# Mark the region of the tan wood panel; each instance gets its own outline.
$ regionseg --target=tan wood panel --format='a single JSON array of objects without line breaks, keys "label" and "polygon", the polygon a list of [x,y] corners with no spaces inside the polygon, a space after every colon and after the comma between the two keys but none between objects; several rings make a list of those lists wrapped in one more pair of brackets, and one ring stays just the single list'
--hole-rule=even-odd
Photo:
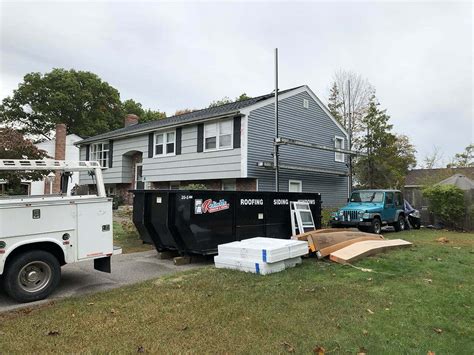
[{"label": "tan wood panel", "polygon": [[401,239],[396,239],[392,240],[377,240],[361,241],[341,249],[330,254],[330,259],[333,261],[344,264],[353,262],[367,256],[373,255],[377,253],[383,252],[387,250],[396,248],[405,247],[412,245],[413,244],[409,242]]}]

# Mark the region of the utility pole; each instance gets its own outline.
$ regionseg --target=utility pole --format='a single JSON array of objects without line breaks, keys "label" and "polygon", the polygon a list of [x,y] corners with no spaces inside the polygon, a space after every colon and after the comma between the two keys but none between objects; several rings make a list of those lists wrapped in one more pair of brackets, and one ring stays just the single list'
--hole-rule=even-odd
[{"label": "utility pole", "polygon": [[[352,123],[351,104],[351,93],[350,80],[348,80],[348,137],[348,149],[352,151]],[[349,175],[349,195],[351,195],[353,186],[352,165],[352,155],[348,155]]]},{"label": "utility pole", "polygon": [[278,48],[275,48],[275,132],[274,149],[273,153],[275,173],[275,191],[279,193],[279,147],[277,143],[277,139],[279,138],[278,117]]}]

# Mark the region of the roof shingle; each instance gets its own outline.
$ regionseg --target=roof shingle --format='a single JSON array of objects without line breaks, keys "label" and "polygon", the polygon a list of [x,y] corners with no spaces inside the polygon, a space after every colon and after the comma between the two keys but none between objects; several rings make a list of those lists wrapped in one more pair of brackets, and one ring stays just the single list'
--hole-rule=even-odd
[{"label": "roof shingle", "polygon": [[[274,92],[260,96],[213,107],[199,110],[179,115],[173,116],[158,120],[141,123],[118,129],[91,137],[85,139],[76,143],[77,145],[86,144],[90,142],[106,139],[114,138],[114,137],[146,131],[184,123],[192,122],[238,112],[241,109],[255,104],[261,101],[274,97]],[[279,91],[279,95],[303,87],[299,86],[287,90]]]}]

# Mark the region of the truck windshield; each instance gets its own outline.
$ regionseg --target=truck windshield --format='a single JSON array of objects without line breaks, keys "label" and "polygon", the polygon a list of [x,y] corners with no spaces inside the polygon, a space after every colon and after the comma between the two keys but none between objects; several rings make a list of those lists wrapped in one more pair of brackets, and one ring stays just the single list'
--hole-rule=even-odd
[{"label": "truck windshield", "polygon": [[379,203],[383,202],[383,192],[369,191],[359,191],[357,192],[353,192],[350,199],[350,202],[368,202]]}]

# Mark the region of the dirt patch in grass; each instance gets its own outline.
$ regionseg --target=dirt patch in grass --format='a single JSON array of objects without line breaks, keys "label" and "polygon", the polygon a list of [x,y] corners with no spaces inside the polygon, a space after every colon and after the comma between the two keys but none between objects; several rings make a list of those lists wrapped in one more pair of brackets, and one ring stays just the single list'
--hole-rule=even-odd
[{"label": "dirt patch in grass", "polygon": [[[7,353],[119,352],[182,353],[311,353],[318,346],[334,353],[356,353],[362,346],[371,354],[426,354],[429,350],[439,354],[471,354],[474,347],[472,328],[474,321],[474,296],[473,249],[474,235],[427,231],[422,231],[387,234],[387,238],[400,237],[414,242],[414,247],[395,251],[360,260],[356,266],[376,271],[371,273],[325,261],[306,259],[301,266],[276,274],[263,276],[227,270],[217,270],[211,266],[107,292],[61,301],[50,307],[12,318],[3,318],[0,324],[1,351]],[[446,236],[453,244],[441,244],[434,241],[442,235]]]}]

